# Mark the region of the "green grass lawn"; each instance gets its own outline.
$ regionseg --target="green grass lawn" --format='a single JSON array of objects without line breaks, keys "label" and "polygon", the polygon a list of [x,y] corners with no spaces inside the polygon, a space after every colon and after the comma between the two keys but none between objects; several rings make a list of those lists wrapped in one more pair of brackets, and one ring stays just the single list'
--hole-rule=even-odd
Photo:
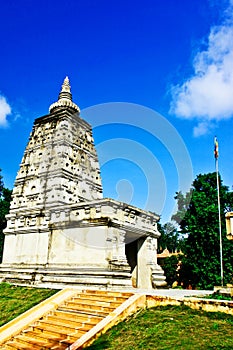
[{"label": "green grass lawn", "polygon": [[129,350],[173,350],[178,349],[189,350],[198,349],[203,350],[210,349],[214,349],[218,350],[223,349],[233,349],[233,316],[222,313],[215,313],[193,310],[184,306],[164,306],[141,311],[138,315],[130,317],[127,321],[120,323],[98,339],[90,346],[85,349],[90,350],[96,350],[105,349],[114,350],[118,349]]},{"label": "green grass lawn", "polygon": [[11,285],[7,283],[0,283],[0,326],[8,322],[19,315],[57,292],[57,290],[47,289],[42,289],[26,287],[19,287]]}]

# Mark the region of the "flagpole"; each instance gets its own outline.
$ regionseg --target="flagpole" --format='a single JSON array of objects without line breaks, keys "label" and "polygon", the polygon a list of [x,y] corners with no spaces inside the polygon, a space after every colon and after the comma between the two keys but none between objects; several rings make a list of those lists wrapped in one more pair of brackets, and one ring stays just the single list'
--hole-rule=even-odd
[{"label": "flagpole", "polygon": [[222,244],[222,239],[221,220],[221,216],[220,197],[219,183],[218,164],[218,143],[215,137],[215,166],[216,170],[217,186],[218,207],[218,211],[219,229],[219,234],[220,252],[220,259],[221,277],[221,286],[223,286],[223,263]]}]

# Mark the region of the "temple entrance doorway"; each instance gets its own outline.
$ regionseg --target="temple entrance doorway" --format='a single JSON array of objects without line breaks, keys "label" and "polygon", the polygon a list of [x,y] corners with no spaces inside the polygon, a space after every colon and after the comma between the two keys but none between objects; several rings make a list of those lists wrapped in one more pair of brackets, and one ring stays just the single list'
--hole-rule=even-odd
[{"label": "temple entrance doorway", "polygon": [[148,237],[142,237],[140,238],[135,240],[125,245],[125,252],[127,260],[128,263],[131,269],[132,278],[132,286],[136,288],[151,288],[151,271],[150,266],[148,266],[146,250],[146,238]]}]

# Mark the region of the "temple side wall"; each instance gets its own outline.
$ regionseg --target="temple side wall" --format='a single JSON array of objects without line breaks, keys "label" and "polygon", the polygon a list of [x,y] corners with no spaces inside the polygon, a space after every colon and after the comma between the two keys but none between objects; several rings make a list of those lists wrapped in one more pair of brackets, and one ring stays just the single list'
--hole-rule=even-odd
[{"label": "temple side wall", "polygon": [[50,267],[54,265],[59,267],[66,266],[74,267],[76,264],[79,268],[86,267],[96,267],[107,268],[108,266],[107,256],[109,252],[106,245],[107,228],[103,226],[104,227],[68,228],[64,230],[60,229],[54,230],[51,234],[51,241],[48,258],[48,264]]},{"label": "temple side wall", "polygon": [[92,227],[86,227],[54,228],[46,232],[30,232],[5,235],[5,241],[3,259],[2,264],[10,265],[14,264],[26,266],[46,265],[48,267],[57,267],[61,268],[74,267],[83,268],[83,267],[108,269],[111,263],[121,265],[122,263],[128,266],[125,251],[125,231],[117,228],[102,226],[96,226]]},{"label": "temple side wall", "polygon": [[35,232],[31,233],[25,233],[21,234],[19,233],[15,234],[11,234],[5,235],[4,250],[3,259],[2,264],[12,264],[23,265],[27,264],[32,265],[43,265],[47,263],[48,254],[49,232]]}]

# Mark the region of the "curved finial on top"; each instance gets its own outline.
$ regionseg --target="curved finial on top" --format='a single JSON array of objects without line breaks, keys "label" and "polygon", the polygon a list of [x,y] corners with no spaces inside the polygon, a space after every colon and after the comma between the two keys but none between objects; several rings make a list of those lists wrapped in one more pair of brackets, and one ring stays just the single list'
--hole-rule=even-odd
[{"label": "curved finial on top", "polygon": [[62,92],[69,92],[69,94],[71,90],[70,88],[70,84],[68,76],[66,76],[62,85],[61,93]]},{"label": "curved finial on top", "polygon": [[70,84],[68,76],[66,76],[62,85],[62,87],[58,97],[58,101],[54,103],[50,106],[49,111],[50,113],[54,111],[56,109],[66,108],[70,108],[74,110],[74,112],[80,112],[80,110],[78,106],[72,101],[72,97]]}]

